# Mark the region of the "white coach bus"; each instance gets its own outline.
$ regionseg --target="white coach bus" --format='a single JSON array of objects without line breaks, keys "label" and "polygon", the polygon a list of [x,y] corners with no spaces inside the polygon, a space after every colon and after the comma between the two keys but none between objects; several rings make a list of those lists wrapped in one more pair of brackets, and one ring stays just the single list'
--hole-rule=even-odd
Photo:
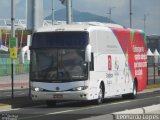
[{"label": "white coach bus", "polygon": [[146,52],[145,37],[144,33],[138,30],[128,29],[119,26],[113,25],[115,26],[103,24],[95,25],[97,24],[78,24],[74,25],[57,25],[49,27],[44,27],[39,29],[33,33],[32,40],[30,48],[31,52],[30,78],[31,92],[31,96],[33,100],[39,100],[46,101],[47,105],[50,106],[56,105],[57,101],[74,100],[80,101],[87,100],[94,100],[98,104],[102,103],[103,99],[109,97],[117,95],[121,95],[124,97],[136,98],[135,97],[138,91],[142,91],[146,86]]}]

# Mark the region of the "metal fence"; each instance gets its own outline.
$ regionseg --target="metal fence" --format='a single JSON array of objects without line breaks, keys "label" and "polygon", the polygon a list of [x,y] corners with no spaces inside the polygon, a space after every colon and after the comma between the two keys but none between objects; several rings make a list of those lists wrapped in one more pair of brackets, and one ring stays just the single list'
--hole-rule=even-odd
[{"label": "metal fence", "polygon": [[147,76],[147,84],[155,84],[160,83],[160,64],[158,63],[148,63],[147,68],[148,71],[146,72],[148,73]]}]

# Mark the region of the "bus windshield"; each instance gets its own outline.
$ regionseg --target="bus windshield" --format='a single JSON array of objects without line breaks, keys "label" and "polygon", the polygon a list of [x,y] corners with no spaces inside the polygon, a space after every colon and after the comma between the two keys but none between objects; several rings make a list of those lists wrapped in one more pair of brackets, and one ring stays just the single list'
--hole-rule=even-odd
[{"label": "bus windshield", "polygon": [[31,81],[50,82],[64,82],[73,81],[86,80],[88,75],[87,74],[87,68],[88,66],[86,62],[85,61],[85,49],[55,49],[52,48],[48,49],[32,49],[31,52],[31,70],[30,77]]}]

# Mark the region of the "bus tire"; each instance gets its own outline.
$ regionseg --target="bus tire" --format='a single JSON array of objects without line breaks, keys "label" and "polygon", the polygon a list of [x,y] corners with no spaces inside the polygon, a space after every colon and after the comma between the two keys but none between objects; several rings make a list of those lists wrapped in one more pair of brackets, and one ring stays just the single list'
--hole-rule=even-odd
[{"label": "bus tire", "polygon": [[135,99],[137,95],[137,85],[135,81],[133,85],[133,89],[132,93],[127,94],[123,94],[122,97],[125,99]]},{"label": "bus tire", "polygon": [[98,105],[102,103],[104,98],[104,89],[102,84],[100,84],[99,88],[98,97],[95,101],[95,104]]},{"label": "bus tire", "polygon": [[55,107],[57,102],[55,101],[47,100],[49,101],[46,101],[47,106],[51,108],[51,107]]},{"label": "bus tire", "polygon": [[133,99],[137,97],[137,84],[135,82],[133,85],[133,91],[130,95],[130,98]]}]

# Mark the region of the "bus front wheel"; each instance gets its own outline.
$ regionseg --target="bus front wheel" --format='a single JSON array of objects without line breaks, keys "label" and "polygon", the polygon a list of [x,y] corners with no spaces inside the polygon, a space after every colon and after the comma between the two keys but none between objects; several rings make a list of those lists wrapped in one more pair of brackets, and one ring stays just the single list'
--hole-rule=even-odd
[{"label": "bus front wheel", "polygon": [[98,96],[97,100],[94,102],[98,105],[101,104],[103,101],[104,95],[104,93],[103,89],[104,91],[102,83],[99,87]]}]

